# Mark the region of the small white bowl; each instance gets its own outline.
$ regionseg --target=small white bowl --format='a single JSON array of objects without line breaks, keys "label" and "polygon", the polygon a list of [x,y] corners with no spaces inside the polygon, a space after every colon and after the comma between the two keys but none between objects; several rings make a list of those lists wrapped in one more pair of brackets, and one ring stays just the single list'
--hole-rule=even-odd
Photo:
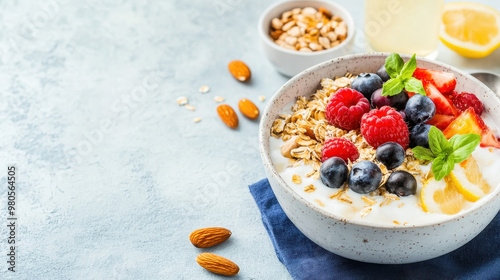
[{"label": "small white bowl", "polygon": [[[269,101],[262,115],[259,135],[261,155],[267,176],[274,193],[287,216],[301,232],[318,245],[338,255],[363,262],[396,264],[401,263],[409,263],[426,260],[443,255],[460,247],[480,233],[492,220],[500,210],[500,186],[496,186],[492,192],[469,208],[438,223],[429,223],[417,226],[390,225],[381,225],[368,222],[354,221],[345,218],[339,213],[332,213],[306,200],[283,180],[273,164],[270,153],[270,130],[274,121],[286,106],[300,96],[315,92],[322,78],[343,76],[347,73],[373,73],[383,64],[388,53],[350,55],[331,60],[309,68],[291,79],[277,91]],[[454,67],[419,57],[418,62],[419,67],[439,70],[453,73],[457,79],[457,91],[474,92],[483,103],[495,126],[500,127],[500,99],[497,95],[478,80],[465,72]],[[406,61],[410,56],[402,55]]]},{"label": "small white bowl", "polygon": [[[351,53],[354,41],[355,25],[351,15],[342,7],[334,2],[326,1],[286,1],[276,3],[265,10],[260,18],[258,27],[261,40],[262,48],[266,56],[276,69],[281,73],[287,76],[293,76],[310,67],[324,61],[346,55]],[[303,8],[305,7],[313,7],[317,9],[321,7],[328,9],[334,15],[341,17],[345,22],[347,26],[348,32],[346,39],[337,46],[326,50],[311,52],[303,52],[286,49],[276,44],[270,37],[269,33],[271,20],[276,17],[280,17],[283,12],[291,10],[295,8]]]}]

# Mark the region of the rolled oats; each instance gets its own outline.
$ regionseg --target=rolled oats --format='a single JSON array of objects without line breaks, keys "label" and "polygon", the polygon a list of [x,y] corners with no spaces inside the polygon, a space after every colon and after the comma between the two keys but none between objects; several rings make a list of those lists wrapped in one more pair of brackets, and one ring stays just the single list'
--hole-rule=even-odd
[{"label": "rolled oats", "polygon": [[314,192],[316,189],[314,185],[313,184],[309,184],[311,185],[308,185],[304,187],[304,191],[308,193]]},{"label": "rolled oats", "polygon": [[177,104],[181,106],[188,104],[188,100],[187,97],[180,96],[182,97],[178,97],[176,100]]},{"label": "rolled oats", "polygon": [[201,93],[207,93],[211,90],[210,89],[208,86],[204,85],[200,87],[199,90]]},{"label": "rolled oats", "polygon": [[296,184],[301,184],[302,182],[302,180],[300,176],[295,174],[292,176],[292,181]]}]

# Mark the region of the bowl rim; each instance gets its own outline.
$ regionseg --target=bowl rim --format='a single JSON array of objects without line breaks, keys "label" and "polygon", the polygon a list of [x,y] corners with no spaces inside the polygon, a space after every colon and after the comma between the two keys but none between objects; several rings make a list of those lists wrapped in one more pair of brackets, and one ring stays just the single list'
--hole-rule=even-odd
[{"label": "bowl rim", "polygon": [[[327,66],[340,60],[347,61],[367,56],[380,57],[386,57],[391,53],[383,52],[368,52],[348,55],[325,61],[308,68],[293,77],[277,90],[269,100],[264,110],[262,118],[259,125],[259,148],[264,167],[269,170],[272,176],[284,191],[291,193],[292,197],[307,207],[319,213],[323,216],[330,219],[349,224],[366,227],[382,229],[409,229],[422,228],[434,226],[440,226],[460,219],[468,215],[493,202],[494,198],[500,195],[500,186],[496,186],[496,190],[490,193],[484,197],[482,203],[476,203],[464,211],[450,216],[445,219],[435,222],[430,222],[422,224],[409,226],[405,225],[387,225],[370,222],[363,222],[355,220],[350,220],[331,212],[327,211],[320,207],[308,201],[289,186],[278,173],[271,159],[269,149],[265,148],[265,141],[269,142],[270,137],[265,137],[265,124],[269,122],[271,116],[269,113],[273,105],[283,94],[287,88],[288,88],[298,80],[310,73]],[[468,73],[456,67],[441,62],[419,57],[417,57],[417,61],[419,60],[450,69],[466,76],[495,97],[500,103],[500,97],[480,81]],[[408,59],[412,56],[401,54],[402,59]]]},{"label": "bowl rim", "polygon": [[[259,34],[262,40],[269,46],[275,50],[290,54],[306,57],[322,55],[328,54],[332,52],[336,51],[342,48],[350,43],[355,35],[356,28],[355,23],[350,13],[343,7],[335,2],[329,1],[300,0],[299,0],[291,0],[287,1],[281,1],[273,4],[266,8],[259,18],[258,25]],[[267,33],[267,28],[266,27],[268,23],[264,23],[264,18],[269,15],[272,10],[280,6],[287,4],[294,3],[294,2],[301,3],[307,2],[314,3],[325,3],[332,6],[341,11],[346,15],[344,19],[348,27],[348,33],[346,39],[336,46],[330,49],[312,52],[303,52],[290,50],[282,47],[273,42]]]}]

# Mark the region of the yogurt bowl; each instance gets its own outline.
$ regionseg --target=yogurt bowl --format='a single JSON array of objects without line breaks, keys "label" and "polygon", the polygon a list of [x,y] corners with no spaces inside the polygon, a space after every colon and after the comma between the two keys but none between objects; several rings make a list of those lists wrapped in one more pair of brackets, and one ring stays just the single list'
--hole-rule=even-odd
[{"label": "yogurt bowl", "polygon": [[[457,214],[437,216],[430,215],[428,220],[424,214],[419,221],[413,221],[408,216],[408,223],[394,223],[382,222],[375,219],[355,219],[344,213],[314,202],[306,196],[299,193],[288,177],[284,176],[282,163],[275,158],[276,146],[271,135],[272,124],[286,108],[300,96],[307,96],[315,92],[324,78],[342,77],[348,73],[356,74],[363,73],[375,73],[384,62],[387,54],[379,53],[377,54],[361,54],[346,56],[319,64],[300,73],[285,84],[269,101],[260,124],[260,152],[270,184],[283,210],[300,231],[318,245],[338,255],[363,262],[397,264],[427,260],[450,252],[460,247],[472,239],[487,226],[500,210],[500,186],[496,183],[492,186],[492,191]],[[418,58],[418,67],[444,71],[453,73],[457,80],[457,91],[474,92],[484,104],[489,122],[493,129],[498,129],[500,117],[500,99],[483,84],[468,74],[458,69],[441,63]],[[406,61],[410,57],[402,56]]]}]

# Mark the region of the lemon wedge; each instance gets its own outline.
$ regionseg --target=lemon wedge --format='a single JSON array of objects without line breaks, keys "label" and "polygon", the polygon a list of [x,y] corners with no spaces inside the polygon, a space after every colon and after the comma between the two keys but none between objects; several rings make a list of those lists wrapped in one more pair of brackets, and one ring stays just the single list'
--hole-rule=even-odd
[{"label": "lemon wedge", "polygon": [[433,178],[428,179],[424,184],[421,191],[421,201],[422,207],[426,212],[441,213],[450,215],[455,214],[459,212],[464,208],[466,201],[463,195],[459,193],[455,185],[450,183],[448,176],[445,176],[444,180],[437,181]]},{"label": "lemon wedge", "polygon": [[484,193],[487,194],[491,191],[491,187],[483,177],[481,171],[480,173],[479,167],[474,157],[470,156],[468,159],[461,163],[460,164],[461,167],[465,169],[465,175],[468,181],[479,186]]},{"label": "lemon wedge", "polygon": [[442,16],[442,21],[440,31],[440,38],[443,43],[451,49],[463,56],[473,58],[481,58],[486,56],[493,52],[496,48],[500,46],[500,13],[493,8],[485,5],[475,3],[463,2],[445,4]]}]

